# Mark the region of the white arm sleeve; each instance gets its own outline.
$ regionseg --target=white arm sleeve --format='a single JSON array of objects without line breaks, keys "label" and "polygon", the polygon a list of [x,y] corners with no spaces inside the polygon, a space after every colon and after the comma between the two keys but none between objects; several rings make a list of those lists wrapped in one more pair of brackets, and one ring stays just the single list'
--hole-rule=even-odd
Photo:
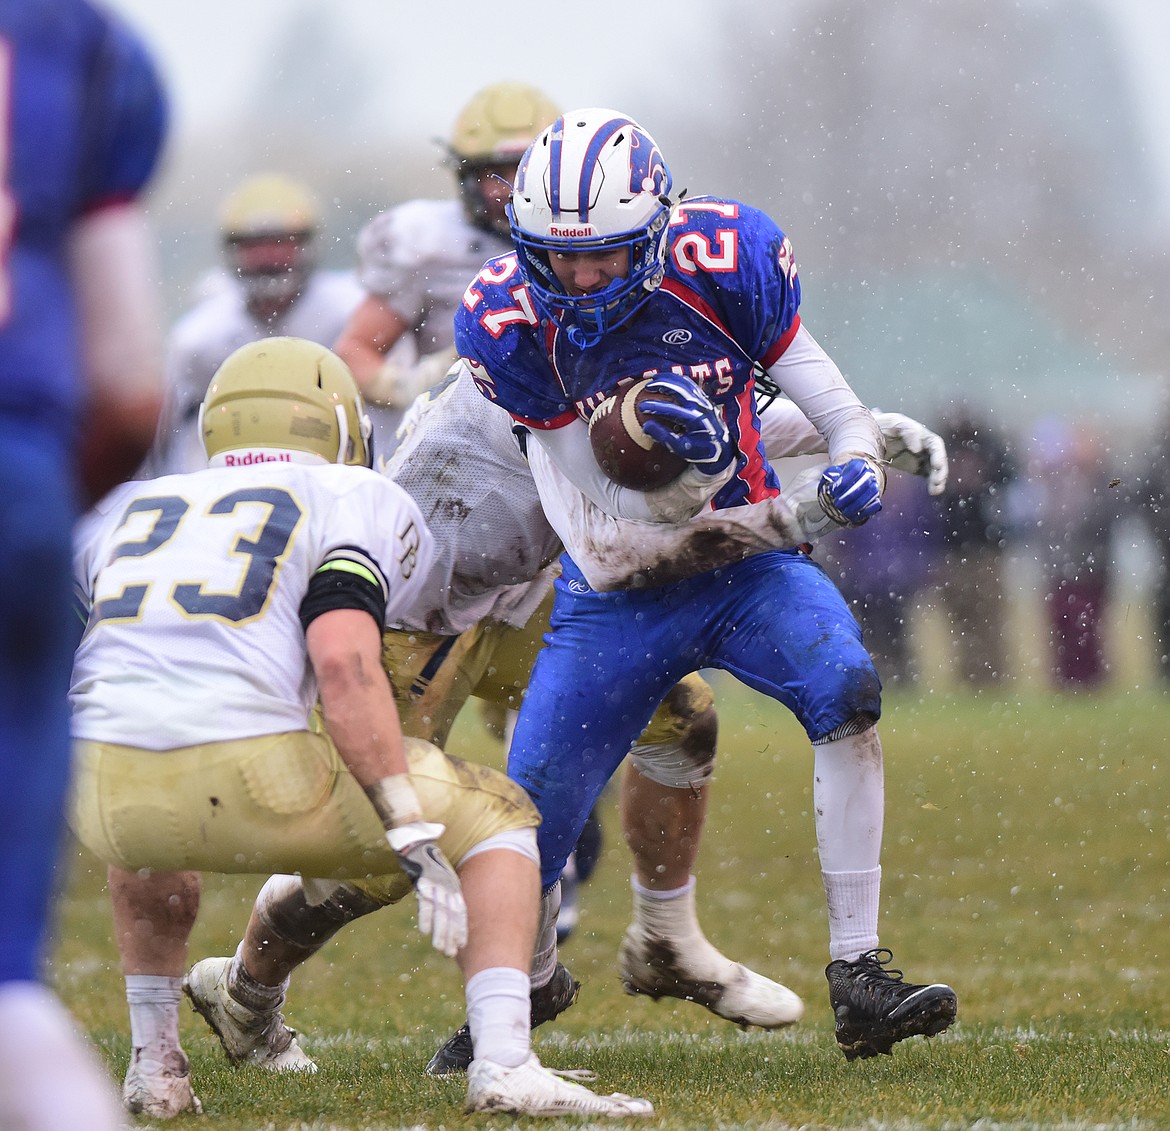
[{"label": "white arm sleeve", "polygon": [[825,439],[816,429],[812,423],[790,399],[776,398],[760,416],[761,430],[765,451],[770,462],[789,457],[824,453],[828,451]]},{"label": "white arm sleeve", "polygon": [[530,466],[546,515],[575,563],[595,590],[604,591],[662,585],[743,559],[755,553],[811,542],[826,531],[840,529],[825,514],[815,496],[821,470],[819,466],[804,484],[798,476],[791,493],[754,504],[704,513],[677,525],[615,518],[596,505],[567,478],[542,447],[530,445]]},{"label": "white arm sleeve", "polygon": [[[563,427],[550,430],[532,430],[529,451],[530,459],[534,448],[542,450],[565,478],[602,511],[614,518],[643,523],[675,523],[683,521],[698,513],[734,473],[734,463],[716,476],[707,476],[692,465],[668,486],[645,492],[619,487],[602,472],[594,457],[585,421],[575,420]],[[549,519],[555,529],[556,524],[550,514]]]},{"label": "white arm sleeve", "polygon": [[[837,464],[857,456],[881,463],[884,459],[884,446],[881,432],[868,408],[858,399],[838,368],[802,324],[787,349],[768,370],[769,374],[827,442],[830,464]],[[778,402],[761,417],[763,422],[782,402]]]}]

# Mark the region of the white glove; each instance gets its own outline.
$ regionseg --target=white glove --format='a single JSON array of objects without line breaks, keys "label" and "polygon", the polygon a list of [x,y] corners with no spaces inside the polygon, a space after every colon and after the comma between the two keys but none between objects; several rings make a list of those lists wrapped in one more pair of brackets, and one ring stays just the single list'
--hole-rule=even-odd
[{"label": "white glove", "polygon": [[919,422],[902,414],[874,412],[874,416],[884,436],[887,462],[895,469],[927,478],[928,493],[934,497],[942,494],[946,485],[949,469],[944,439]]},{"label": "white glove", "polygon": [[418,926],[422,935],[430,935],[433,947],[451,958],[467,943],[467,911],[459,878],[436,842],[445,830],[445,825],[418,820],[386,831],[387,841],[398,857],[400,866],[414,887],[418,903]]},{"label": "white glove", "polygon": [[452,347],[424,355],[410,365],[391,359],[383,363],[362,394],[367,402],[397,408],[405,408],[418,396],[440,382],[457,360],[456,350]]}]

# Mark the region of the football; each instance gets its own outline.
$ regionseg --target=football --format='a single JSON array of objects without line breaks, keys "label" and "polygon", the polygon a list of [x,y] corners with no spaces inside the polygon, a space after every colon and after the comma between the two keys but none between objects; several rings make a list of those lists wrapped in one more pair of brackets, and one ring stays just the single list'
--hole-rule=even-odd
[{"label": "football", "polygon": [[589,434],[595,458],[605,474],[619,486],[640,490],[651,490],[662,487],[676,479],[687,467],[686,461],[650,437],[642,427],[644,417],[638,405],[645,400],[672,399],[669,393],[645,391],[650,377],[620,386],[596,407],[588,421]]}]

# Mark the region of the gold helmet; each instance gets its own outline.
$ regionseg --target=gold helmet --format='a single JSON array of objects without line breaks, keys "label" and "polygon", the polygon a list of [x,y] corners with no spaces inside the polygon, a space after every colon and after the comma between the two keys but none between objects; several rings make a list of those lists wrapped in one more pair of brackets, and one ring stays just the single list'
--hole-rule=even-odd
[{"label": "gold helmet", "polygon": [[447,146],[456,173],[465,210],[471,223],[508,235],[508,226],[502,203],[495,208],[485,196],[480,174],[496,173],[510,184],[519,161],[533,140],[560,115],[560,109],[535,87],[516,82],[501,82],[487,87],[475,94],[458,116]]},{"label": "gold helmet", "polygon": [[309,190],[299,183],[281,175],[265,173],[245,179],[225,200],[220,211],[220,225],[227,261],[241,281],[246,298],[257,316],[271,317],[290,304],[302,291],[314,266],[313,240],[319,225],[318,206]]},{"label": "gold helmet", "polygon": [[517,163],[533,139],[560,115],[560,109],[539,90],[526,84],[515,82],[501,82],[482,89],[469,101],[456,120],[449,145],[452,154],[460,162],[483,164]]},{"label": "gold helmet", "polygon": [[220,212],[221,233],[226,241],[293,234],[310,237],[319,226],[318,205],[306,187],[282,175],[266,173],[246,178],[223,202]]},{"label": "gold helmet", "polygon": [[316,456],[329,463],[372,466],[371,425],[349,367],[328,348],[302,338],[272,337],[251,342],[237,349],[222,363],[211,382],[201,407],[200,428],[206,453],[215,464],[230,466],[274,461],[304,462],[303,455]]}]

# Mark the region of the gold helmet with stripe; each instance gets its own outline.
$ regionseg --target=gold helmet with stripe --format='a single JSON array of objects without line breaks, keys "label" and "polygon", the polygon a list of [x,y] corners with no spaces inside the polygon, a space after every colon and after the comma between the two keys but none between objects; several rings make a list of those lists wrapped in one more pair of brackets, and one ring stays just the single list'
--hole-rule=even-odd
[{"label": "gold helmet with stripe", "polygon": [[270,462],[317,462],[372,466],[371,424],[354,379],[347,365],[328,348],[302,338],[272,337],[251,342],[234,351],[219,367],[205,395],[200,416],[200,429],[207,454],[213,466],[234,466]]},{"label": "gold helmet with stripe", "polygon": [[501,82],[486,87],[474,95],[456,119],[447,148],[455,169],[466,214],[471,223],[507,236],[508,225],[504,209],[508,193],[492,191],[496,179],[510,186],[520,159],[535,137],[560,115],[560,109],[537,88],[520,82]]}]

